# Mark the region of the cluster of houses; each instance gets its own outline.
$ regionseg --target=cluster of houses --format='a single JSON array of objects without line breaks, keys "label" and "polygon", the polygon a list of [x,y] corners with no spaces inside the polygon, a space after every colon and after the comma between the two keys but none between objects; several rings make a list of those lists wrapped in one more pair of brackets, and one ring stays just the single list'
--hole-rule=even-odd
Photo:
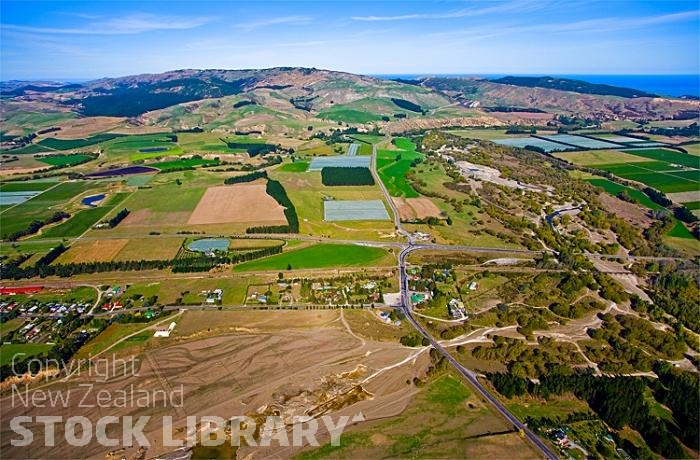
[{"label": "cluster of houses", "polygon": [[105,292],[104,297],[108,300],[101,306],[102,310],[107,311],[113,311],[118,310],[124,308],[124,305],[119,299],[125,291],[124,287],[117,285],[111,287]]}]

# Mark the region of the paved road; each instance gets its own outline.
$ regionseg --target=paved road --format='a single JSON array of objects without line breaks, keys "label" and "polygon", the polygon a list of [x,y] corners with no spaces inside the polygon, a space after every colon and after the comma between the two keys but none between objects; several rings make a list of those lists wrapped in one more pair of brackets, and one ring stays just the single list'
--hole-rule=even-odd
[{"label": "paved road", "polygon": [[405,266],[406,257],[414,250],[420,249],[420,246],[409,245],[401,251],[399,258],[400,286],[402,309],[407,319],[419,333],[429,340],[432,347],[436,350],[471,384],[483,398],[517,430],[522,430],[525,436],[540,452],[547,459],[558,459],[557,455],[540,439],[519,420],[495,397],[479,381],[475,373],[462,365],[439,344],[432,336],[415,318],[412,311]]},{"label": "paved road", "polygon": [[399,234],[407,238],[409,234],[402,229],[399,212],[386,187],[380,179],[376,168],[377,152],[376,146],[374,143],[370,166],[370,169],[375,181],[379,186],[383,194],[386,201],[389,205],[392,211],[395,228]]}]

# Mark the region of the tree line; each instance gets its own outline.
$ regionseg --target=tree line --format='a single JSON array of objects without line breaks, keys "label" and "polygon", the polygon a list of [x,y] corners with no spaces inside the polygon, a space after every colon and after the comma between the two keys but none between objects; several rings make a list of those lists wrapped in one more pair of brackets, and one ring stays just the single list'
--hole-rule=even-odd
[{"label": "tree line", "polygon": [[294,205],[287,195],[286,191],[280,182],[268,178],[266,186],[266,193],[276,200],[279,204],[285,208],[284,213],[287,220],[287,225],[267,226],[248,227],[245,232],[251,234],[262,233],[299,233],[299,225],[298,216]]},{"label": "tree line", "polygon": [[35,220],[31,222],[27,228],[22,230],[11,233],[7,238],[10,241],[16,241],[22,237],[32,235],[38,233],[41,228],[52,223],[55,223],[70,217],[70,214],[62,211],[58,211],[49,217],[43,220]]},{"label": "tree line", "polygon": [[268,178],[267,171],[257,171],[243,175],[229,177],[224,180],[224,184],[228,185],[232,184],[252,182],[258,179],[263,178]]}]

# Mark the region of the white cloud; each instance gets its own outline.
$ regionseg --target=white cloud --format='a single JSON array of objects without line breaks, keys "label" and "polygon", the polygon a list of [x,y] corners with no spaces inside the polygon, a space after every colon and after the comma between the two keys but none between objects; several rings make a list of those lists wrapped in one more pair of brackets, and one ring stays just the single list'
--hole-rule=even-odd
[{"label": "white cloud", "polygon": [[467,8],[439,13],[419,13],[389,16],[355,16],[351,17],[352,20],[369,22],[392,21],[416,20],[425,19],[450,19],[484,15],[517,10],[522,13],[528,11],[545,8],[548,2],[544,0],[539,1],[533,0],[520,0],[496,4],[482,8]]},{"label": "white cloud", "polygon": [[2,30],[8,30],[41,34],[68,35],[120,35],[137,34],[154,31],[165,30],[182,30],[196,28],[211,22],[210,18],[198,17],[193,18],[185,17],[156,15],[150,14],[133,14],[131,15],[92,22],[80,27],[68,28],[55,28],[24,26],[9,24],[2,24]]},{"label": "white cloud", "polygon": [[311,23],[312,17],[304,15],[295,15],[293,16],[288,16],[278,17],[256,21],[247,22],[238,24],[234,27],[243,31],[248,32],[260,28],[278,25],[306,25]]}]

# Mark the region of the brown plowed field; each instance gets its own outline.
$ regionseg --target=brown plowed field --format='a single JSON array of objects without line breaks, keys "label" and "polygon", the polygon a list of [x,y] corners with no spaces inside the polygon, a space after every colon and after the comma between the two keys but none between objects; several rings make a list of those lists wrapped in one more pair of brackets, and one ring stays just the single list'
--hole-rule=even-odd
[{"label": "brown plowed field", "polygon": [[238,184],[230,186],[209,187],[188,220],[189,225],[233,223],[285,224],[284,208],[265,192],[265,184]]}]

